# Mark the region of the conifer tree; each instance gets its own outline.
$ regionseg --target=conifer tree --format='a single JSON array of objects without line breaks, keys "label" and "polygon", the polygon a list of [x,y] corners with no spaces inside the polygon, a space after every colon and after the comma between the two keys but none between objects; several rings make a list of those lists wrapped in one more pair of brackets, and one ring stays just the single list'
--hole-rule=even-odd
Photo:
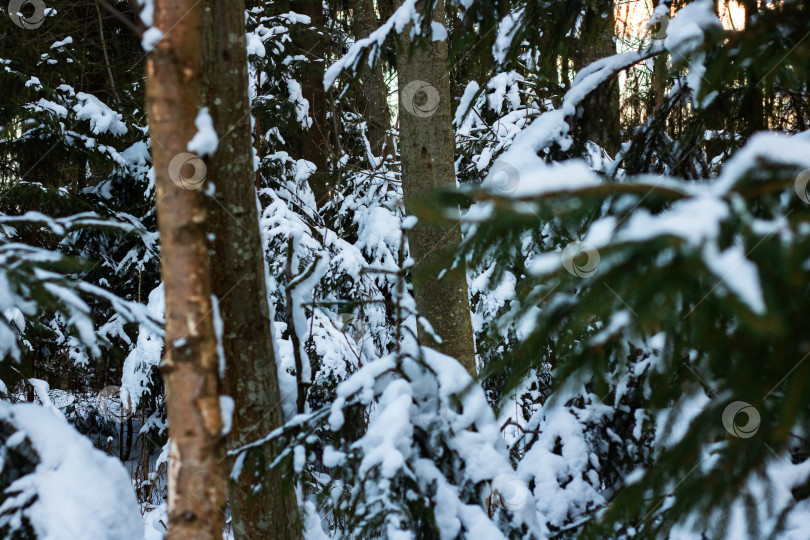
[{"label": "conifer tree", "polygon": [[[201,2],[186,16],[166,1],[16,0],[0,8],[0,310],[0,535],[15,538],[132,538],[146,536],[227,537],[522,539],[529,538],[804,539],[810,509],[807,436],[807,280],[810,165],[807,6],[802,2],[516,0],[335,2]],[[445,304],[470,314],[478,373],[434,349],[449,348]],[[178,314],[208,316],[195,342],[179,335]],[[386,130],[385,77],[395,76],[396,125]],[[158,370],[162,358],[182,361],[199,385]],[[423,293],[432,279],[469,284],[464,294]],[[155,82],[170,85],[168,115],[155,122]],[[158,48],[150,64],[148,116],[144,109],[143,49]],[[175,271],[179,255],[194,255],[192,279]],[[432,252],[424,231],[448,233],[441,252]],[[179,383],[206,391],[200,399],[177,400]],[[180,243],[167,227],[188,217],[197,210]],[[178,306],[178,286],[193,290],[196,303]],[[201,458],[219,452],[221,472]],[[187,153],[179,172],[170,158]]]}]

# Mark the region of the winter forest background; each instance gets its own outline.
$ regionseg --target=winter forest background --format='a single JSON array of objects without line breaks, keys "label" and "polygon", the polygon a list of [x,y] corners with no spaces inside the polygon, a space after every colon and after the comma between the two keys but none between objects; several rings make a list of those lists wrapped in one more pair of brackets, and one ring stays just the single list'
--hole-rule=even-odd
[{"label": "winter forest background", "polygon": [[810,95],[810,11],[800,0],[274,0],[12,0],[0,7],[0,535],[10,539],[325,539],[810,538]]}]

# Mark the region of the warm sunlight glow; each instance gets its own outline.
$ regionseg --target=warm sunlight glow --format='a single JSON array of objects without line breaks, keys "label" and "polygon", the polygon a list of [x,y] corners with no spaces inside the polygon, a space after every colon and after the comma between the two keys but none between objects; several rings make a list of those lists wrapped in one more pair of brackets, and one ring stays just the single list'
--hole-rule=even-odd
[{"label": "warm sunlight glow", "polygon": [[720,18],[723,24],[724,28],[732,30],[739,30],[745,27],[745,9],[739,2],[733,1],[720,3]]},{"label": "warm sunlight glow", "polygon": [[[617,22],[617,33],[622,42],[619,47],[620,50],[625,50],[638,45],[638,41],[647,36],[649,32],[647,25],[653,11],[653,3],[649,0],[628,0],[617,4],[616,18]],[[730,30],[739,30],[744,27],[745,17],[745,8],[735,0],[725,0],[719,3],[719,16],[725,29]]]}]

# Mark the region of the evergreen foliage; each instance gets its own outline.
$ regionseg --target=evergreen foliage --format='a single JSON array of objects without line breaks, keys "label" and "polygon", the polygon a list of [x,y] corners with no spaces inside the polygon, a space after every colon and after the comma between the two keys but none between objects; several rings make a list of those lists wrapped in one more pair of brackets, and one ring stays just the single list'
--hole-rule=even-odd
[{"label": "evergreen foliage", "polygon": [[[324,21],[296,12],[304,3],[248,1],[246,26],[257,196],[285,426],[228,455],[233,475],[256,446],[276,445],[277,466],[296,490],[305,538],[802,538],[810,524],[808,445],[808,262],[810,258],[810,94],[810,15],[803,1],[686,2],[447,1],[445,25],[430,20],[437,2],[379,2],[377,30],[358,40],[357,5],[347,2],[314,3]],[[149,539],[164,537],[169,448],[162,377],[164,299],[149,132],[144,112],[144,46],[149,47],[152,2],[49,1],[40,27],[22,28],[4,4],[0,12],[0,298],[0,536],[43,539],[56,528],[39,510],[53,502],[39,487],[45,466],[124,495],[108,510],[83,486],[73,529],[123,539],[137,512],[114,455],[129,469]],[[397,123],[396,42],[406,31],[417,49],[448,34],[458,188],[435,194],[418,216],[405,216]],[[419,219],[461,223],[464,240],[445,268],[466,264],[478,366],[477,378],[417,339],[433,331],[412,296],[408,232]],[[393,127],[377,153],[364,88],[378,64],[390,94],[386,109]],[[312,80],[325,80],[326,126],[315,123]],[[59,458],[67,442],[81,447],[85,459]],[[315,164],[311,158],[319,140],[330,146]],[[257,496],[273,495],[273,487],[255,483]],[[51,439],[38,425],[53,426]]]}]

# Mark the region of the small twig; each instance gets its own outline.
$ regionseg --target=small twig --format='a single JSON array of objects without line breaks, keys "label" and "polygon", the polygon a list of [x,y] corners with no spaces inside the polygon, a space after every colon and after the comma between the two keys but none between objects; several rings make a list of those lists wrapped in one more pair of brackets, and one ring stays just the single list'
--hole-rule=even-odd
[{"label": "small twig", "polygon": [[[118,9],[112,6],[105,0],[99,0],[102,6],[111,14],[136,35],[140,37],[143,33],[143,29],[140,29]],[[136,17],[140,20],[138,16],[136,10]]]},{"label": "small twig", "polygon": [[[310,265],[305,271],[294,278],[293,281],[288,283],[288,288],[294,288],[298,286],[309,277],[314,272],[316,267],[319,262],[324,256],[320,253],[316,253],[313,261]],[[292,245],[292,234],[288,241],[288,250]],[[288,264],[291,265],[290,259],[288,257]]]},{"label": "small twig", "polygon": [[512,425],[518,428],[524,433],[540,434],[542,432],[539,430],[528,430],[526,429],[511,418],[510,418],[501,426],[500,431],[503,431],[507,426]]},{"label": "small twig", "polygon": [[106,41],[104,35],[103,24],[99,4],[99,0],[96,0],[95,4],[99,25],[99,31],[101,40],[102,50],[104,56],[106,67],[110,81],[112,93],[117,103],[121,103],[120,97],[118,96],[113,76],[110,65],[110,62],[107,50]]},{"label": "small twig", "polygon": [[397,363],[401,363],[401,354],[402,322],[402,305],[404,293],[404,282],[405,246],[407,235],[406,231],[402,229],[400,244],[398,250],[398,262],[400,270],[396,272],[397,277],[396,288],[396,314],[395,342]]},{"label": "small twig", "polygon": [[300,304],[305,307],[312,307],[340,305],[346,305],[351,306],[369,304],[376,304],[385,303],[387,299],[382,298],[378,299],[371,299],[359,301],[343,300],[321,300],[310,302]]},{"label": "small twig", "polygon": [[286,313],[287,330],[290,336],[294,357],[297,387],[297,413],[301,415],[304,411],[304,405],[305,401],[304,396],[305,389],[303,383],[303,363],[300,348],[300,340],[295,328],[294,316],[293,287],[292,261],[294,254],[293,235],[290,234],[288,240],[288,250],[285,268],[285,276],[287,280],[286,297],[287,308]]},{"label": "small twig", "polygon": [[295,327],[294,311],[298,306],[294,305],[293,290],[313,274],[322,256],[320,253],[316,254],[313,262],[304,272],[295,277],[293,276],[292,263],[294,255],[294,239],[291,233],[288,238],[288,250],[285,268],[285,274],[287,285],[285,293],[287,306],[286,315],[287,329],[291,339],[295,363],[297,390],[298,388],[297,403],[297,412],[301,415],[304,411],[305,401],[308,384],[303,381],[303,359],[300,346],[301,342]]}]

